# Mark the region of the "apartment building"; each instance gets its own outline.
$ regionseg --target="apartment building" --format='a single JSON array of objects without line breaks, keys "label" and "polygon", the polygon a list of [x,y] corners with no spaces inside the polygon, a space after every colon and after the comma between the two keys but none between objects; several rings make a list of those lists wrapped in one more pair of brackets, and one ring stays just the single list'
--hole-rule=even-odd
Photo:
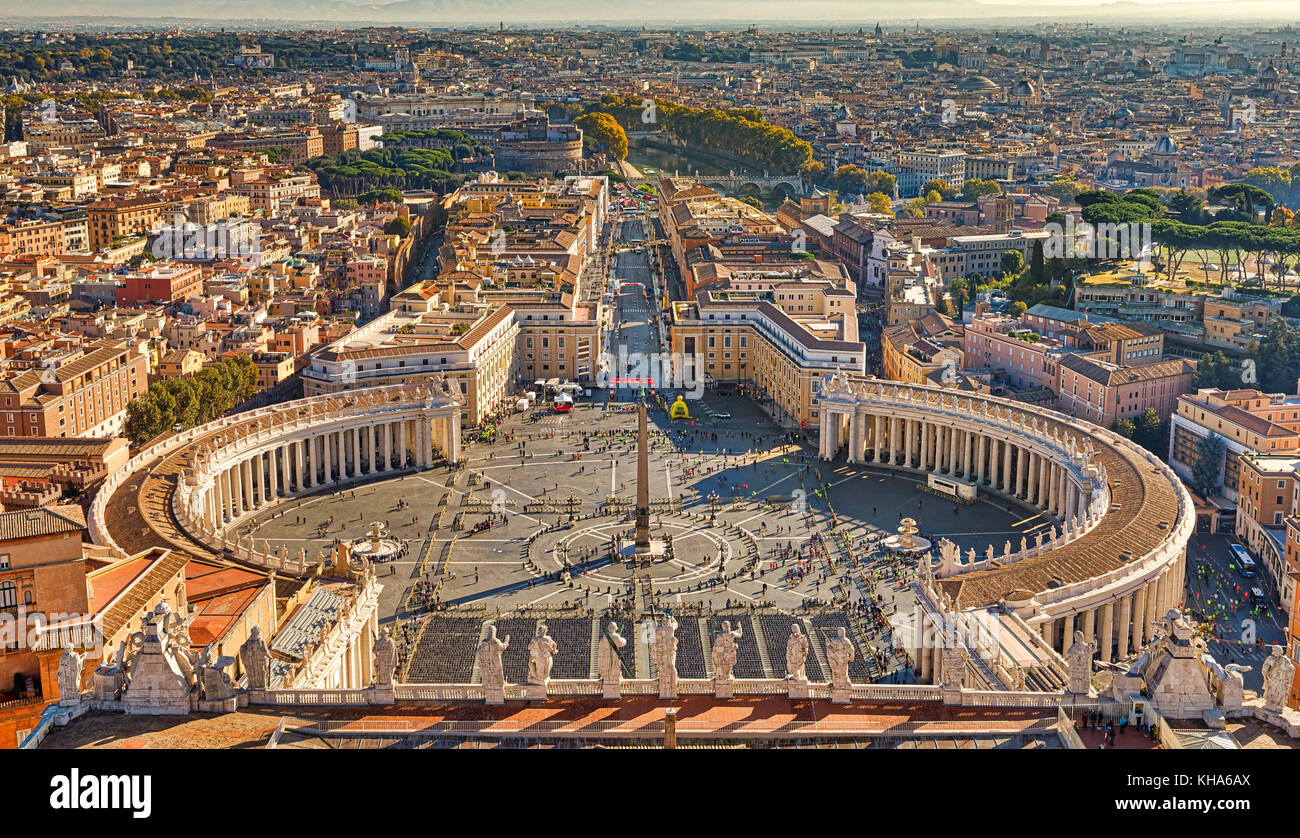
[{"label": "apartment building", "polygon": [[966,153],[959,150],[926,149],[895,152],[887,169],[897,177],[900,197],[917,197],[924,184],[933,179],[942,179],[953,189],[960,190],[966,179]]},{"label": "apartment building", "polygon": [[1226,451],[1220,474],[1220,493],[1231,502],[1238,499],[1242,458],[1249,455],[1272,456],[1300,454],[1300,396],[1264,393],[1253,389],[1224,390],[1203,389],[1178,397],[1176,410],[1171,419],[1171,435],[1168,462],[1186,481],[1199,458],[1199,444],[1202,439],[1212,434],[1223,440]]},{"label": "apartment building", "polygon": [[1119,365],[1094,357],[1078,354],[1065,354],[1057,364],[1059,379],[1055,386],[1058,396],[1058,408],[1064,412],[1108,428],[1119,418],[1139,422],[1147,408],[1153,408],[1162,419],[1174,413],[1179,396],[1190,391],[1196,364],[1186,359],[1174,358],[1137,365]]},{"label": "apartment building", "polygon": [[670,336],[672,352],[683,358],[699,358],[707,381],[718,383],[741,383],[753,388],[754,397],[779,422],[789,427],[818,421],[817,397],[822,377],[840,370],[861,374],[865,372],[865,343],[846,339],[843,323],[837,319],[793,316],[774,303],[772,292],[717,290],[699,291],[695,302],[673,302]]},{"label": "apartment building", "polygon": [[90,237],[90,248],[97,251],[117,244],[123,238],[143,236],[160,226],[169,204],[149,197],[133,198],[110,198],[94,202],[86,206]]},{"label": "apartment building", "polygon": [[1059,339],[1040,334],[1017,319],[1001,315],[974,318],[964,329],[963,368],[970,370],[986,370],[1002,373],[1008,385],[1017,390],[1047,388],[1055,392],[1059,381],[1058,367],[1066,345]]},{"label": "apartment building", "polygon": [[104,339],[91,344],[84,350],[58,362],[20,371],[0,380],[0,435],[35,437],[106,437],[120,434],[125,421],[127,403],[141,394],[148,386],[148,358],[135,347],[123,342]]},{"label": "apartment building", "polygon": [[489,414],[509,408],[514,387],[526,381],[553,377],[577,380],[594,375],[593,364],[601,349],[599,323],[585,307],[536,299],[507,304],[472,301],[442,311],[437,294],[427,296],[408,290],[392,298],[396,309],[318,351],[302,375],[306,395],[444,377],[459,389],[466,403],[461,419],[468,427],[480,424]]},{"label": "apartment building", "polygon": [[201,294],[203,290],[203,272],[199,265],[159,263],[141,267],[119,277],[115,300],[118,306],[131,307],[151,302],[171,303]]}]

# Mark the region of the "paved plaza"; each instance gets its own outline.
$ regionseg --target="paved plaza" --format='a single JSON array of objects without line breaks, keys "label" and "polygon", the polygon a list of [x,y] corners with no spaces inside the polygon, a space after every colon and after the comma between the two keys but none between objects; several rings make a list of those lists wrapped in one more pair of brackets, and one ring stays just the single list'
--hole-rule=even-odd
[{"label": "paved plaza", "polygon": [[[282,502],[258,514],[246,528],[258,542],[316,554],[336,543],[365,537],[373,521],[406,547],[405,555],[380,567],[384,620],[469,608],[489,617],[540,608],[573,609],[573,613],[619,613],[634,618],[662,608],[709,612],[737,606],[774,613],[801,613],[813,607],[872,608],[896,630],[910,624],[913,603],[907,585],[915,563],[886,556],[875,540],[893,534],[903,517],[914,518],[925,537],[943,537],[977,553],[1032,533],[1045,523],[1039,514],[996,498],[962,506],[922,491],[920,477],[841,462],[817,463],[812,449],[768,420],[748,397],[712,391],[691,405],[693,419],[670,421],[663,409],[650,410],[649,481],[654,539],[672,543],[671,553],[640,561],[615,539],[630,541],[635,490],[635,413],[630,403],[583,400],[571,414],[516,415],[503,421],[492,441],[467,440],[463,469],[441,467]],[[900,645],[884,627],[864,639],[883,650]]]},{"label": "paved plaza", "polygon": [[[916,559],[887,552],[881,543],[911,517],[924,538],[948,538],[966,551],[1001,553],[1052,524],[1039,511],[992,496],[966,506],[925,492],[923,476],[843,462],[818,462],[813,444],[770,420],[760,405],[734,387],[687,394],[690,418],[669,419],[675,391],[653,391],[638,380],[654,373],[635,366],[661,349],[649,256],[632,246],[619,252],[607,339],[619,367],[609,370],[610,388],[593,390],[566,415],[551,412],[542,393],[536,410],[507,416],[487,429],[466,429],[459,468],[445,466],[284,501],[255,515],[242,529],[257,545],[316,554],[379,532],[398,557],[381,565],[381,617],[397,624],[399,645],[407,652],[423,643],[441,663],[424,662],[419,670],[469,679],[457,662],[478,640],[480,620],[496,619],[529,636],[543,617],[575,638],[575,656],[588,641],[583,621],[607,616],[635,623],[665,610],[697,617],[705,646],[719,615],[728,615],[762,635],[761,623],[787,634],[789,616],[810,620],[809,629],[831,631],[831,622],[846,624],[864,657],[859,678],[910,680],[908,650],[915,605],[908,583],[916,571]],[[650,404],[648,473],[652,552],[638,554],[633,546],[636,487],[636,402]],[[645,237],[638,221],[615,225],[615,239],[636,243]],[[767,677],[780,663],[754,648],[750,666]],[[423,639],[429,614],[438,615],[437,638]],[[636,644],[636,670],[648,667],[644,644]],[[784,643],[782,637],[744,640],[746,646]],[[692,639],[683,666],[702,660]],[[585,659],[572,664],[585,674]]]}]

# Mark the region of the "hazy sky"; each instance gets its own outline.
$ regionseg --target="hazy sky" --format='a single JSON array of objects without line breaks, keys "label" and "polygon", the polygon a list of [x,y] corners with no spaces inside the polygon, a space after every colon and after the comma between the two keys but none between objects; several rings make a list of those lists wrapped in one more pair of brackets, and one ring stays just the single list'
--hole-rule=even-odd
[{"label": "hazy sky", "polygon": [[1258,21],[1300,23],[1300,0],[1009,0],[656,0],[631,4],[614,0],[276,0],[81,0],[0,0],[0,17],[35,19],[77,16],[131,17],[233,21],[280,20],[287,21],[458,24],[614,23],[625,24],[703,23],[785,25],[793,29],[821,28],[830,25],[889,23],[948,20],[969,23],[980,18],[997,19],[1001,27],[1023,22],[1037,26],[1054,21],[1076,23],[1086,20],[1100,26],[1134,23],[1179,25],[1201,22],[1224,27]]}]

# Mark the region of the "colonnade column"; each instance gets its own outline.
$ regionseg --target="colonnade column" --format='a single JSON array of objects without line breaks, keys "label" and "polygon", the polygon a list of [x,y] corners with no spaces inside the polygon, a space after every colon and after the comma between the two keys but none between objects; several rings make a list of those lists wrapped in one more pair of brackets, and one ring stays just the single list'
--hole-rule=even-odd
[{"label": "colonnade column", "polygon": [[252,478],[251,460],[245,460],[240,465],[244,490],[244,499],[245,511],[252,511],[255,507]]},{"label": "colonnade column", "polygon": [[1157,581],[1153,580],[1145,586],[1144,638],[1149,639],[1152,637],[1152,626],[1157,615],[1158,599]]},{"label": "colonnade column", "polygon": [[850,433],[849,431],[850,442],[848,447],[847,462],[851,463],[855,463],[859,461],[858,446],[858,440],[861,424],[861,417],[855,409],[850,415]]},{"label": "colonnade column", "polygon": [[1112,656],[1113,624],[1113,602],[1108,602],[1102,606],[1102,620],[1101,631],[1098,641],[1102,661],[1107,663],[1111,662]]},{"label": "colonnade column", "polygon": [[1122,660],[1128,656],[1129,646],[1129,640],[1132,632],[1131,623],[1133,612],[1133,603],[1132,594],[1122,596],[1120,600],[1120,614],[1117,644],[1118,658]]},{"label": "colonnade column", "polygon": [[1145,620],[1146,604],[1145,600],[1146,592],[1146,585],[1136,591],[1133,595],[1132,626],[1132,646],[1135,652],[1142,647],[1145,641]]}]

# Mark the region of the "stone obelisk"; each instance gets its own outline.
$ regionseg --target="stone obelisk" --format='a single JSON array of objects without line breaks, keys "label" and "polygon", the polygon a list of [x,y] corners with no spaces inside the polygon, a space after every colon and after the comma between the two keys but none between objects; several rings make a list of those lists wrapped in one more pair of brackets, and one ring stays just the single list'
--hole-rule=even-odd
[{"label": "stone obelisk", "polygon": [[638,408],[637,463],[635,551],[640,552],[647,552],[651,550],[651,542],[649,518],[648,453],[646,405],[640,404]]}]

